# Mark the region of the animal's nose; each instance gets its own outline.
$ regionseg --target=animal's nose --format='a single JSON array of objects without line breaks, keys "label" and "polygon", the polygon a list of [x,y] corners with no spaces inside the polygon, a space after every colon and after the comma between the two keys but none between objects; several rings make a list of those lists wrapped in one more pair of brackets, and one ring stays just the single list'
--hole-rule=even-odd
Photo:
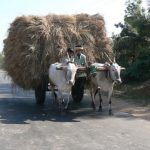
[{"label": "animal's nose", "polygon": [[117,79],[116,82],[121,84],[122,82],[122,80],[121,79]]},{"label": "animal's nose", "polygon": [[74,84],[74,82],[70,80],[69,83],[72,87]]}]

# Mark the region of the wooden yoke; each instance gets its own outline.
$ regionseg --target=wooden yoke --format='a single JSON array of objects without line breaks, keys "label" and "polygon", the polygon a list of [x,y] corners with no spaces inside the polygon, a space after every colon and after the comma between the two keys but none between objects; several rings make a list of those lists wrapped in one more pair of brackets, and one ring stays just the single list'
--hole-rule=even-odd
[{"label": "wooden yoke", "polygon": [[[78,67],[77,72],[86,72],[88,68],[86,67],[80,67],[82,66]],[[104,66],[105,67],[98,67],[97,66],[96,71],[107,71],[108,69],[108,68]],[[62,70],[64,67],[65,66],[60,66],[55,69],[59,70]],[[123,67],[121,67],[121,70],[125,70],[125,68]]]},{"label": "wooden yoke", "polygon": [[109,69],[106,67],[97,67],[96,70],[99,71],[107,71]]},{"label": "wooden yoke", "polygon": [[[84,67],[78,67],[77,72],[86,72],[88,68]],[[96,71],[107,71],[109,69],[106,67],[98,67],[97,66]]]},{"label": "wooden yoke", "polygon": [[87,70],[87,68],[85,67],[78,67],[77,72],[86,72]]}]

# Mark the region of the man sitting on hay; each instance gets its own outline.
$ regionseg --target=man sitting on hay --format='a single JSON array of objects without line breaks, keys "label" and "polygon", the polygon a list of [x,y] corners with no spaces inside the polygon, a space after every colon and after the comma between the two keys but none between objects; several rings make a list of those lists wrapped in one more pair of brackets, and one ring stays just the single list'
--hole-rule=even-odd
[{"label": "man sitting on hay", "polygon": [[74,62],[74,56],[75,58],[74,54],[74,50],[72,48],[68,48],[67,51],[66,56],[64,58],[60,59],[60,62],[63,63],[67,63],[68,61],[73,62]]},{"label": "man sitting on hay", "polygon": [[[86,80],[87,74],[84,72],[80,73],[82,72],[77,72],[76,77],[75,83],[73,87],[72,88],[72,97],[75,102],[81,102],[82,99],[84,94],[84,87]],[[77,45],[75,48],[75,53],[74,62],[79,66],[87,66],[86,61],[86,56],[82,53],[83,49],[84,48],[80,45]]]}]

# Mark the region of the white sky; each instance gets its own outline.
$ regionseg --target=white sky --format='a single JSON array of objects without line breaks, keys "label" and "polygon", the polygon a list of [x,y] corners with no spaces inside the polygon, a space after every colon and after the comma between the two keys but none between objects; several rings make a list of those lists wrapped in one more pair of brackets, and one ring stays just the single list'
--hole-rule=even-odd
[{"label": "white sky", "polygon": [[7,35],[7,31],[11,22],[18,16],[25,15],[46,15],[50,13],[63,14],[68,14],[85,13],[94,14],[98,13],[102,15],[104,17],[106,25],[107,35],[110,36],[112,35],[112,32],[117,33],[119,33],[119,29],[115,29],[114,24],[119,22],[123,22],[124,13],[125,7],[125,1],[127,0],[1,0],[0,3],[0,51],[2,51],[3,47],[3,40]]}]

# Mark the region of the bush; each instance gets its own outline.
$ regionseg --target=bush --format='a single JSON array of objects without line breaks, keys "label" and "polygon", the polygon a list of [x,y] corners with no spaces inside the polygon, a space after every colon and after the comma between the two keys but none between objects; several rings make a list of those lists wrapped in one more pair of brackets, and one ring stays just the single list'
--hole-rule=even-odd
[{"label": "bush", "polygon": [[142,52],[132,64],[133,65],[128,66],[128,68],[127,68],[125,73],[124,71],[123,78],[127,81],[144,81],[148,79],[149,79],[150,75],[150,52]]},{"label": "bush", "polygon": [[116,27],[120,27],[122,32],[118,35],[114,35],[113,37],[114,41],[113,45],[113,49],[116,53],[117,59],[117,61],[120,65],[125,67],[126,69],[122,74],[123,80],[126,82],[139,82],[148,80],[150,77],[150,29],[149,31],[150,25],[150,15],[144,12],[146,11],[141,7],[141,1],[139,0],[128,0],[127,3],[127,7],[125,11],[124,22],[124,24],[120,23],[116,24]]}]

